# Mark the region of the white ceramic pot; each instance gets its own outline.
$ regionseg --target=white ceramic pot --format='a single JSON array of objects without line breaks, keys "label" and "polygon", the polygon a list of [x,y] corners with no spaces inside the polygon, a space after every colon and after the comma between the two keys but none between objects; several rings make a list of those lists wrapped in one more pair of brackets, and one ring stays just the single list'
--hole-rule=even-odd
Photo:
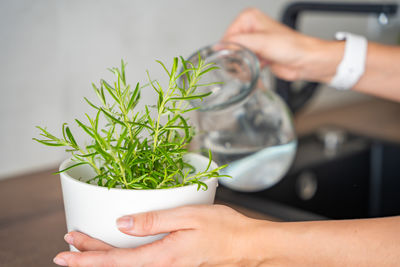
[{"label": "white ceramic pot", "polygon": [[[131,190],[114,188],[110,189],[86,183],[84,181],[96,175],[89,165],[81,165],[60,174],[63,194],[67,225],[68,231],[79,231],[101,240],[115,247],[128,248],[136,247],[144,244],[152,242],[163,237],[165,235],[159,235],[143,237],[135,237],[123,234],[116,228],[116,221],[120,216],[131,214],[155,210],[167,209],[185,205],[204,204],[213,204],[217,185],[217,178],[208,179],[204,181],[208,186],[207,190],[201,189],[197,190],[197,185],[191,185],[182,187],[167,189],[145,190]],[[200,171],[205,170],[208,164],[208,158],[197,154],[188,153],[186,157],[187,161]],[[60,165],[60,170],[64,169],[72,164],[71,160],[66,160]],[[210,169],[218,168],[216,164],[212,162]],[[76,250],[73,246],[70,250]]]}]

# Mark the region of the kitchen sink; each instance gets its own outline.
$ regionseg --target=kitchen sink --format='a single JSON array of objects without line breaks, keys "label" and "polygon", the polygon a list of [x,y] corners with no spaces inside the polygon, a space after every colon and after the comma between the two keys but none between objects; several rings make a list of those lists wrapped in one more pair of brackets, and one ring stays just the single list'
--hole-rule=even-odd
[{"label": "kitchen sink", "polygon": [[383,141],[348,132],[342,129],[330,126],[321,128],[313,133],[299,138],[297,153],[293,164],[287,175],[276,185],[266,190],[252,193],[246,193],[236,192],[220,185],[217,194],[217,199],[241,205],[247,208],[266,213],[283,220],[291,221],[306,220],[366,218],[396,215],[400,215],[400,144]]}]

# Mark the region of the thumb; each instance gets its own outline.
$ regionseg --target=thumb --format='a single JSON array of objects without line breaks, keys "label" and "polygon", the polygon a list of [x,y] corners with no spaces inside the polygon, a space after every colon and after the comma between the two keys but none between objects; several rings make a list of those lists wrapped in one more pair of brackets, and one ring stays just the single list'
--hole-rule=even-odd
[{"label": "thumb", "polygon": [[117,220],[117,226],[121,232],[135,236],[142,236],[153,235],[163,233],[167,233],[180,230],[189,229],[195,229],[200,225],[196,219],[201,211],[201,206],[185,206],[187,207],[182,207],[164,210],[154,211],[124,216]]}]

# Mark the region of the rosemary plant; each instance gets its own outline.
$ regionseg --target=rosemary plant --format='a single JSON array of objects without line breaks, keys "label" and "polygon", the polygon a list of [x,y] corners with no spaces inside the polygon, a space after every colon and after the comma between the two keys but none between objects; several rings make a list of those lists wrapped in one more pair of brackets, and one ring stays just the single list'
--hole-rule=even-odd
[{"label": "rosemary plant", "polygon": [[[226,166],[210,170],[212,155],[209,151],[209,163],[206,170],[198,172],[189,164],[184,161],[184,156],[187,152],[187,146],[194,136],[194,130],[185,116],[187,112],[196,109],[189,105],[188,100],[197,99],[202,99],[210,94],[196,94],[196,88],[211,84],[199,84],[202,75],[217,68],[212,64],[205,64],[199,54],[199,60],[197,66],[183,59],[174,58],[172,67],[169,71],[162,62],[157,61],[165,71],[169,78],[168,86],[164,89],[158,81],[151,80],[148,71],[149,85],[156,91],[158,98],[156,105],[146,105],[143,111],[136,111],[142,88],[138,82],[134,88],[127,84],[125,69],[126,65],[121,59],[121,67],[109,69],[114,75],[115,81],[111,84],[101,79],[99,86],[92,84],[95,93],[99,100],[98,106],[84,97],[87,103],[95,110],[95,116],[90,116],[86,113],[87,122],[83,122],[77,119],[75,121],[91,141],[88,145],[79,145],[67,124],[62,124],[62,137],[60,138],[50,133],[44,128],[37,126],[43,139],[32,138],[37,142],[50,146],[61,146],[66,147],[66,151],[72,154],[73,165],[61,171],[62,172],[80,165],[87,164],[93,168],[97,175],[87,182],[110,188],[139,189],[157,189],[177,187],[193,184],[197,184],[199,188],[207,189],[206,184],[201,179],[221,176],[218,171]],[[99,122],[104,117],[108,123],[103,127],[99,127]]]}]

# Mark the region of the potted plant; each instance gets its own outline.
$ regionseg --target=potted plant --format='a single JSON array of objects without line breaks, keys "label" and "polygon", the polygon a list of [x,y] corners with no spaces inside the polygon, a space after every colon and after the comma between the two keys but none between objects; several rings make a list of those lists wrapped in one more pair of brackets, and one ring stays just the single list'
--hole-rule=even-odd
[{"label": "potted plant", "polygon": [[94,111],[94,116],[86,114],[87,122],[76,119],[77,124],[91,141],[86,145],[79,144],[66,123],[62,124],[62,137],[57,137],[42,127],[38,127],[43,138],[34,140],[45,145],[66,147],[71,156],[60,165],[60,173],[68,231],[77,230],[117,247],[134,247],[159,239],[162,235],[146,237],[132,237],[119,232],[114,224],[118,217],[129,214],[193,204],[213,204],[219,171],[225,166],[219,167],[214,163],[210,151],[208,159],[201,155],[188,153],[187,146],[195,134],[185,115],[193,109],[187,100],[202,99],[210,94],[196,94],[202,75],[217,68],[212,64],[206,64],[200,57],[197,66],[181,58],[181,70],[179,71],[179,59],[175,58],[169,71],[162,62],[158,61],[169,77],[169,83],[164,89],[158,81],[150,79],[147,87],[152,87],[157,94],[157,103],[153,105],[146,105],[142,111],[136,111],[142,88],[138,82],[133,88],[127,83],[125,69],[126,64],[121,60],[121,67],[110,69],[116,80],[111,84],[102,79],[99,86],[92,84],[99,101],[98,105],[84,98]]}]

